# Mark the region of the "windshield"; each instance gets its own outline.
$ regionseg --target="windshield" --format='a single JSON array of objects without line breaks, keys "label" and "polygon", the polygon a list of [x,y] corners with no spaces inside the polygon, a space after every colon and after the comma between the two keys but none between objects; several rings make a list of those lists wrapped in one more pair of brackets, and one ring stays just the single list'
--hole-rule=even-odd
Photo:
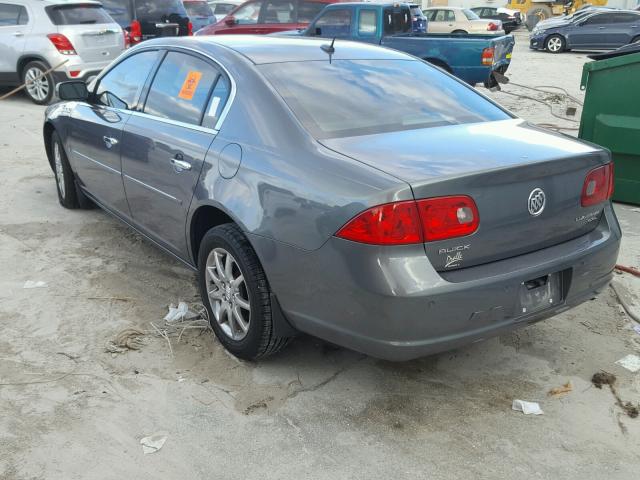
[{"label": "windshield", "polygon": [[128,26],[132,20],[130,8],[128,0],[100,0],[103,5],[105,9],[114,20],[122,26]]},{"label": "windshield", "polygon": [[413,5],[410,9],[411,13],[414,17],[423,17],[424,15],[420,7],[414,6]]},{"label": "windshield", "polygon": [[213,16],[213,12],[207,2],[203,1],[201,2],[185,1],[184,6],[187,12],[188,16],[196,17],[199,16],[204,16],[206,17]]},{"label": "windshield", "polygon": [[480,17],[474,12],[468,9],[464,9],[463,12],[464,13],[468,20],[478,20]]},{"label": "windshield", "polygon": [[259,67],[306,129],[317,139],[364,135],[403,130],[419,129],[438,126],[501,120],[510,118],[504,111],[476,93],[472,89],[423,62],[410,60],[334,60],[330,62],[318,61],[266,64]]},{"label": "windshield", "polygon": [[114,21],[104,9],[101,5],[71,5],[67,6],[63,6],[47,7],[46,11],[54,25],[70,25],[93,24],[101,24],[114,23]]},{"label": "windshield", "polygon": [[169,21],[176,21],[176,17],[182,17],[186,16],[186,12],[181,0],[135,0],[136,12],[136,19],[143,21],[151,21],[153,22],[171,20]]}]

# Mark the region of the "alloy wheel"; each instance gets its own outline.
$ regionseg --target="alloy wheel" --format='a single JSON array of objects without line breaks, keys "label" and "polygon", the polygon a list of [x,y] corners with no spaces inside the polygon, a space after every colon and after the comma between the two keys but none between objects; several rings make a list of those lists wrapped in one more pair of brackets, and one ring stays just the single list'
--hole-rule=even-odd
[{"label": "alloy wheel", "polygon": [[552,52],[559,52],[562,48],[562,41],[561,39],[557,37],[552,37],[554,38],[549,39],[547,44],[547,48]]},{"label": "alloy wheel", "polygon": [[25,81],[27,90],[30,96],[38,101],[44,101],[48,95],[51,87],[46,76],[42,75],[44,73],[39,67],[30,67],[25,74]]},{"label": "alloy wheel", "polygon": [[250,324],[251,307],[248,287],[243,274],[235,258],[225,248],[215,248],[209,253],[206,263],[206,284],[207,292],[215,320],[224,334],[233,340],[240,341],[247,335]]},{"label": "alloy wheel", "polygon": [[53,146],[54,153],[55,173],[56,179],[61,196],[64,200],[65,196],[65,192],[64,173],[63,168],[61,151],[59,143],[56,141]]}]

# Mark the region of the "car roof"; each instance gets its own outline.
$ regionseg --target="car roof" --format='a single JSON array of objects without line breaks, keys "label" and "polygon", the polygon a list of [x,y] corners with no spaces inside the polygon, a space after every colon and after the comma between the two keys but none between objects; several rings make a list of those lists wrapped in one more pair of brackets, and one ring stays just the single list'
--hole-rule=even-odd
[{"label": "car roof", "polygon": [[[161,44],[179,47],[196,48],[214,55],[217,47],[222,47],[233,51],[249,60],[255,64],[329,60],[329,54],[320,48],[331,43],[331,39],[324,39],[305,37],[269,35],[222,35],[204,36],[188,37],[167,37],[146,41],[143,45]],[[415,60],[415,58],[402,52],[365,43],[342,40],[334,40],[334,52],[331,56],[331,60],[345,60],[349,59],[370,60]]]}]

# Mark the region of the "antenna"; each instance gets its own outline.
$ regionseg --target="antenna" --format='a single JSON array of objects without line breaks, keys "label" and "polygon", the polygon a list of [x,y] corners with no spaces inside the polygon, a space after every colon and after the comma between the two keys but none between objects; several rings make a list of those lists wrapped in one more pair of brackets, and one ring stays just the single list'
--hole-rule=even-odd
[{"label": "antenna", "polygon": [[335,51],[334,45],[336,37],[334,37],[330,45],[325,44],[320,47],[323,51],[329,55],[329,60],[331,64],[332,53],[333,55]]}]

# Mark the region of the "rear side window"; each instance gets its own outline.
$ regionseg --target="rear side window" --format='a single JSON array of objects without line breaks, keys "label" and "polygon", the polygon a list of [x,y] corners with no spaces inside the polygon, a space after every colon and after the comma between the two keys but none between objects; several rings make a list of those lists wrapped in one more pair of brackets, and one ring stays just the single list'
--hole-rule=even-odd
[{"label": "rear side window", "polygon": [[262,65],[258,66],[307,130],[318,139],[365,135],[387,132],[510,119],[509,115],[467,86],[422,61],[392,60],[334,60],[330,62],[294,62]]},{"label": "rear side window", "polygon": [[617,13],[612,15],[613,19],[613,23],[622,24],[640,22],[640,15],[627,13]]},{"label": "rear side window", "polygon": [[316,34],[324,36],[346,36],[350,35],[351,29],[351,9],[335,9],[326,12],[315,22]]},{"label": "rear side window", "polygon": [[463,12],[466,18],[471,21],[471,20],[475,20],[479,19],[479,16],[474,12],[468,9],[464,9]]},{"label": "rear side window", "polygon": [[208,99],[219,74],[218,70],[206,62],[193,56],[175,52],[169,52],[160,66],[151,85],[144,109],[145,113],[173,120],[196,125],[200,125]]},{"label": "rear side window", "polygon": [[199,16],[204,16],[208,17],[213,15],[211,8],[206,1],[199,2],[189,1],[185,1],[184,6],[188,15],[196,17]]},{"label": "rear side window", "polygon": [[7,4],[0,3],[0,26],[8,26],[23,25],[27,24],[28,20],[27,12],[24,6],[15,5]]},{"label": "rear side window", "polygon": [[224,107],[228,100],[231,89],[230,83],[226,76],[220,74],[214,88],[203,120],[202,125],[209,128],[214,128],[219,120]]},{"label": "rear side window", "polygon": [[95,99],[98,104],[123,109],[132,109],[137,98],[157,58],[158,51],[146,51],[130,56],[118,64],[102,77],[95,92]]},{"label": "rear side window", "polygon": [[301,0],[303,1],[299,1],[298,8],[298,23],[310,23],[326,5],[325,3],[314,2],[305,0]]},{"label": "rear side window", "polygon": [[105,10],[102,6],[96,5],[65,5],[59,6],[47,7],[45,10],[54,25],[67,25],[100,24],[113,23],[114,21]]},{"label": "rear side window", "polygon": [[129,25],[132,20],[132,14],[129,0],[100,0],[103,5],[105,9],[114,20],[120,25],[124,27]]},{"label": "rear side window", "polygon": [[358,31],[359,35],[375,35],[377,32],[377,10],[364,10],[364,9],[359,12]]},{"label": "rear side window", "polygon": [[137,19],[143,21],[162,21],[177,22],[180,18],[188,16],[181,0],[134,0]]}]

